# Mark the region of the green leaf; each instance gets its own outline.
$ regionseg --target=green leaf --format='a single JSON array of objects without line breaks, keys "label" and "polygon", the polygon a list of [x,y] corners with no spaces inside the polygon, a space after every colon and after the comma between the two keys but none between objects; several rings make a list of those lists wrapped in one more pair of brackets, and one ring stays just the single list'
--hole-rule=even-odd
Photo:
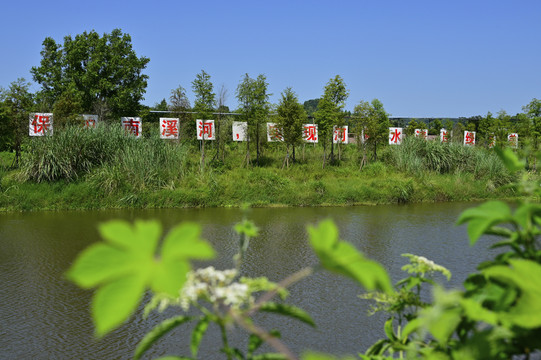
[{"label": "green leaf", "polygon": [[402,332],[402,339],[406,339],[411,333],[415,332],[419,329],[423,327],[424,321],[424,319],[419,318],[415,318],[407,323]]},{"label": "green leaf", "polygon": [[161,357],[154,360],[197,360],[195,359],[190,357],[178,356],[164,356],[166,357]]},{"label": "green leaf", "polygon": [[132,272],[134,268],[134,264],[130,261],[130,257],[126,252],[102,243],[98,243],[90,246],[81,253],[73,265],[66,274],[68,278],[79,286],[86,289],[91,288],[108,281]]},{"label": "green leaf", "polygon": [[365,353],[365,355],[369,356],[372,355],[381,355],[382,353],[381,349],[382,350],[384,345],[389,343],[389,340],[387,339],[381,339],[369,347]]},{"label": "green leaf", "polygon": [[66,274],[68,278],[83,288],[98,287],[93,302],[93,316],[96,327],[96,333],[101,336],[125,321],[136,308],[145,289],[149,286],[155,293],[163,293],[173,297],[177,297],[190,269],[189,259],[208,259],[215,254],[210,245],[200,238],[200,227],[192,223],[181,224],[173,229],[166,238],[160,256],[155,255],[162,228],[158,221],[135,221],[133,225],[125,221],[115,220],[99,225],[99,232],[107,242],[92,245],[80,254]]},{"label": "green leaf", "polygon": [[389,339],[389,340],[394,341],[398,340],[397,339],[396,335],[394,334],[393,323],[393,318],[389,318],[385,323],[384,328],[385,333]]},{"label": "green leaf", "polygon": [[320,223],[318,227],[309,226],[308,230],[312,247],[316,253],[323,267],[328,270],[349,277],[362,285],[368,290],[381,290],[388,293],[392,293],[393,289],[388,275],[384,268],[377,262],[367,259],[351,245],[345,242],[339,240],[338,230],[332,220],[325,220]]},{"label": "green leaf", "polygon": [[139,276],[133,276],[123,277],[113,281],[109,282],[101,287],[95,292],[92,305],[93,315],[96,327],[96,332],[97,336],[102,336],[124,322],[136,308],[143,295],[145,288],[145,279]]},{"label": "green leaf", "polygon": [[161,254],[163,259],[171,260],[175,259],[199,259],[203,260],[213,258],[215,255],[214,251],[210,245],[200,237],[201,233],[201,229],[200,226],[194,223],[182,223],[171,230],[164,240]]},{"label": "green leaf", "polygon": [[290,305],[273,303],[271,302],[266,302],[260,307],[260,311],[275,313],[291,317],[303,322],[315,328],[315,324],[311,317],[303,310],[297,307]]},{"label": "green leaf", "polygon": [[146,221],[136,220],[133,226],[128,222],[120,220],[112,220],[99,226],[99,231],[102,237],[112,244],[124,249],[143,254],[154,253],[162,231],[160,223],[156,221]]},{"label": "green leaf", "polygon": [[496,146],[495,150],[497,154],[500,158],[507,169],[511,172],[514,172],[525,169],[525,160],[520,160],[516,154],[515,154],[511,148],[505,148],[503,149]]},{"label": "green leaf", "polygon": [[166,319],[156,326],[148,333],[145,336],[138,345],[135,351],[134,360],[138,360],[153,344],[167,333],[176,327],[182,324],[191,320],[191,317],[183,316],[177,316],[177,317]]},{"label": "green leaf", "polygon": [[[250,359],[255,351],[262,345],[264,341],[258,336],[254,334],[251,334],[249,338],[247,356],[248,359]],[[276,338],[280,338],[281,336],[280,332],[276,330],[272,330],[268,333],[272,336]]]},{"label": "green leaf", "polygon": [[254,352],[263,344],[263,340],[258,336],[254,334],[250,334],[249,339],[248,346],[247,357],[251,357]]},{"label": "green leaf", "polygon": [[541,215],[541,205],[537,204],[530,203],[526,203],[520,205],[515,212],[514,216],[515,220],[518,224],[524,228],[529,228],[533,221],[535,217]]},{"label": "green leaf", "polygon": [[259,230],[252,221],[247,220],[243,220],[241,223],[237,223],[234,227],[235,231],[240,235],[240,234],[244,234],[247,236],[252,237],[256,237],[258,236],[258,232]]},{"label": "green leaf", "polygon": [[510,267],[504,266],[496,266],[485,269],[483,272],[487,277],[496,279],[515,286],[520,290],[520,295],[512,307],[508,311],[498,313],[500,319],[512,324],[525,328],[531,329],[541,326],[541,265],[533,261],[518,259],[509,260]]},{"label": "green leaf", "polygon": [[456,224],[459,225],[468,222],[467,232],[470,238],[470,244],[474,245],[481,235],[482,235],[491,229],[493,225],[500,223],[507,222],[512,220],[511,211],[508,205],[500,201],[489,201],[477,207],[465,210],[460,216]]},{"label": "green leaf", "polygon": [[205,316],[199,321],[195,327],[192,332],[191,342],[190,346],[193,357],[197,357],[197,355],[200,343],[202,339],[208,328],[209,322],[209,318]]},{"label": "green leaf", "polygon": [[483,307],[478,301],[471,299],[466,298],[461,300],[461,304],[464,310],[467,317],[472,320],[477,321],[481,321],[493,325],[498,325],[498,317],[496,313],[489,310]]},{"label": "green leaf", "polygon": [[150,285],[151,289],[156,293],[163,293],[173,297],[179,297],[179,291],[186,281],[186,275],[191,269],[190,264],[186,261],[184,261],[164,259],[164,260],[155,264],[153,275]]}]

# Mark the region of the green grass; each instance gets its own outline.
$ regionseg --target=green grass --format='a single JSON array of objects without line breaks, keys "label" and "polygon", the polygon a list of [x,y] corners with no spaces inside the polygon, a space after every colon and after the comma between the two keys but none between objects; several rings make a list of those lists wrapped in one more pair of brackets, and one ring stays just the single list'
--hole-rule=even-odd
[{"label": "green grass", "polygon": [[[285,146],[277,143],[267,144],[262,150],[259,167],[255,162],[255,150],[252,145],[252,166],[245,167],[246,143],[226,144],[225,160],[213,159],[216,151],[212,142],[206,144],[206,167],[201,171],[199,149],[197,145],[162,141],[155,133],[144,139],[127,138],[118,128],[100,132],[93,132],[70,129],[51,138],[33,139],[23,157],[21,169],[10,170],[0,166],[0,210],[71,209],[202,207],[238,206],[247,203],[257,206],[316,206],[448,201],[461,201],[513,197],[513,190],[502,186],[513,180],[493,153],[484,150],[414,141],[408,142],[399,147],[385,147],[380,157],[383,161],[370,163],[359,171],[359,151],[355,145],[342,146],[342,160],[322,168],[322,148],[309,145],[296,149],[297,162],[282,170]],[[12,161],[12,154],[0,153],[0,165]]]}]

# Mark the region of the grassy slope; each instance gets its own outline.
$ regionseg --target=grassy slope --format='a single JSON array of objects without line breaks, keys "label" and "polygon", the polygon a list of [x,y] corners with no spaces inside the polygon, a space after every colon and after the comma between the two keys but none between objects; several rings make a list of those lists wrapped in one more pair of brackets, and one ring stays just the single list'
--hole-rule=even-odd
[{"label": "grassy slope", "polygon": [[[203,173],[199,171],[199,161],[197,152],[192,152],[181,177],[165,181],[159,186],[140,186],[136,189],[124,186],[106,191],[88,175],[74,182],[58,181],[50,183],[18,182],[17,171],[0,170],[0,174],[3,178],[0,187],[0,210],[85,209],[136,207],[140,208],[155,207],[238,206],[244,203],[249,203],[255,206],[316,206],[448,201],[463,201],[512,196],[512,192],[495,189],[485,178],[477,179],[471,174],[438,174],[434,172],[424,172],[414,175],[398,171],[393,167],[379,162],[370,164],[360,172],[353,158],[355,152],[350,152],[348,161],[344,161],[338,166],[328,166],[323,170],[318,160],[319,154],[315,153],[287,169],[281,169],[280,149],[276,147],[275,152],[267,149],[264,167],[243,168],[238,166],[242,161],[243,149],[232,149],[226,164],[209,165]],[[0,160],[6,165],[11,159],[11,154],[2,153]]]}]

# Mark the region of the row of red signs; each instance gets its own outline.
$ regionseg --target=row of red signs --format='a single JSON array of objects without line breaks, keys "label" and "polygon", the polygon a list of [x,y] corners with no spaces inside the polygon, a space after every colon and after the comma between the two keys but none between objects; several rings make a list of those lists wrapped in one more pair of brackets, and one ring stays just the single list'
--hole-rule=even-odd
[{"label": "row of red signs", "polygon": [[[53,135],[53,113],[36,113],[30,115],[29,130],[29,136],[36,136]],[[160,137],[164,139],[179,139],[179,118],[160,118]],[[215,125],[214,120],[196,120],[197,140],[215,140]],[[132,134],[137,138],[141,137],[142,129],[142,122],[140,117],[121,117],[122,125],[127,132]],[[303,131],[303,138],[306,143],[318,143],[318,124],[304,124]],[[232,128],[233,132],[233,141],[246,141],[248,126],[246,122],[233,122]],[[333,126],[333,143],[348,144],[348,126]],[[267,142],[284,141],[281,129],[274,123],[267,123]],[[389,129],[389,144],[397,145],[402,143],[404,136],[402,128],[393,127]],[[85,128],[93,128],[98,124],[98,115],[82,115]],[[474,146],[476,133],[471,131],[464,131],[464,145]],[[508,143],[513,147],[518,148],[518,133],[512,133],[508,135]],[[445,129],[440,129],[440,141],[444,143],[448,142],[450,137],[449,131]],[[428,129],[415,129],[414,136],[427,139]],[[494,147],[497,138],[493,135],[489,147]],[[362,132],[361,141],[366,141],[369,137]]]}]

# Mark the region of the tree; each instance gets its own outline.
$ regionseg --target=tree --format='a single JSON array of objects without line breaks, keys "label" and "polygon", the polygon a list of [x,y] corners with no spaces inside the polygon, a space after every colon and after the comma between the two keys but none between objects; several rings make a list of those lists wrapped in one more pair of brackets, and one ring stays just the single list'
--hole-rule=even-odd
[{"label": "tree", "polygon": [[478,134],[479,142],[487,147],[491,143],[494,135],[492,130],[494,119],[491,112],[488,112],[486,116],[481,118],[478,125]]},{"label": "tree", "polygon": [[367,153],[368,135],[367,129],[370,125],[372,110],[370,103],[366,101],[361,100],[357,106],[355,106],[352,120],[354,125],[354,131],[356,135],[356,141],[357,145],[362,151],[362,157],[360,163],[360,170],[368,163],[367,157]]},{"label": "tree", "polygon": [[497,115],[498,115],[496,119],[494,119],[493,125],[491,129],[496,137],[496,145],[502,147],[507,144],[507,137],[510,132],[513,132],[511,121],[511,117],[507,114],[505,110],[500,110]]},{"label": "tree", "polygon": [[[192,88],[195,94],[194,109],[193,109],[198,119],[205,121],[212,117],[216,102],[215,98],[215,94],[213,91],[213,85],[210,79],[210,75],[203,70],[198,74],[197,74],[195,79],[192,83]],[[203,131],[201,143],[201,169],[204,170],[205,162],[205,135]]]},{"label": "tree", "polygon": [[181,86],[179,86],[171,91],[170,100],[171,105],[170,109],[179,119],[179,131],[182,136],[187,139],[193,138],[193,135],[196,131],[191,112],[191,106],[186,94],[186,90]]},{"label": "tree", "polygon": [[532,139],[532,145],[536,151],[539,147],[539,139],[541,136],[541,100],[533,98],[530,103],[522,108],[524,112],[530,121],[531,126],[530,131],[530,135]]},{"label": "tree", "polygon": [[416,119],[411,119],[407,126],[405,130],[405,134],[409,136],[413,136],[415,132],[415,129],[419,129],[421,126],[422,125],[415,120]]},{"label": "tree", "polygon": [[122,33],[121,29],[115,29],[109,34],[105,33],[101,38],[94,30],[77,35],[73,38],[69,35],[65,37],[63,45],[57,44],[52,38],[48,37],[44,40],[41,53],[42,59],[39,67],[32,67],[31,71],[34,80],[42,86],[38,98],[44,107],[51,109],[65,91],[76,92],[81,99],[81,104],[83,112],[101,112],[97,115],[118,117],[136,113],[139,109],[141,101],[146,90],[148,76],[142,73],[150,59],[144,57],[138,57],[132,47],[130,35]]},{"label": "tree", "polygon": [[388,138],[389,124],[389,115],[385,111],[382,103],[377,99],[373,99],[371,103],[362,101],[354,108],[354,118],[357,123],[356,132],[363,132],[365,137],[363,153],[363,157],[361,161],[361,169],[367,163],[366,154],[366,146],[371,145],[374,151],[373,156],[374,161],[377,161],[377,148],[380,143],[384,143]]},{"label": "tree", "polygon": [[168,106],[167,102],[165,98],[164,97],[161,101],[161,102],[155,104],[152,108],[153,110],[160,111],[166,111],[168,110]]},{"label": "tree", "polygon": [[303,106],[299,102],[297,97],[292,88],[288,87],[282,92],[280,101],[276,110],[277,114],[277,126],[281,129],[283,138],[286,145],[286,154],[283,168],[286,164],[289,168],[289,147],[293,147],[293,155],[295,146],[301,144],[302,140],[303,128],[304,123],[306,122],[307,116]]},{"label": "tree", "polygon": [[371,137],[374,151],[374,161],[377,161],[377,148],[379,144],[385,144],[388,139],[389,133],[389,114],[385,110],[381,101],[377,99],[373,99],[371,103],[373,110],[373,121],[370,128],[368,129],[370,137]]},{"label": "tree", "polygon": [[18,166],[20,157],[22,143],[28,133],[29,115],[33,105],[33,96],[29,91],[30,84],[22,78],[20,78],[12,83],[4,96],[3,116],[6,120],[7,137],[10,141],[10,149],[15,151],[15,157],[13,166]]},{"label": "tree", "polygon": [[74,86],[72,82],[63,93],[61,93],[54,104],[53,108],[55,127],[60,128],[64,127],[65,125],[78,123],[82,125],[82,120],[80,115],[84,112],[82,105],[82,100],[80,94]]},{"label": "tree", "polygon": [[320,99],[318,98],[319,99],[314,99],[308,100],[303,103],[303,106],[308,116],[313,116],[313,115],[317,110]]},{"label": "tree", "polygon": [[333,78],[331,78],[324,88],[324,94],[318,105],[318,109],[314,114],[318,124],[318,130],[323,143],[324,150],[323,161],[323,167],[325,166],[326,154],[326,141],[330,140],[331,148],[331,161],[334,159],[332,135],[332,129],[334,125],[342,125],[344,121],[343,110],[345,102],[349,95],[349,93],[343,80],[338,74]]},{"label": "tree", "polygon": [[259,165],[260,149],[260,124],[266,120],[268,116],[270,107],[268,100],[271,94],[267,93],[268,84],[265,75],[261,74],[254,80],[246,73],[241,82],[237,87],[236,94],[239,104],[239,110],[247,124],[249,128],[248,132],[246,162],[247,166],[250,162],[250,153],[249,149],[250,139],[250,135],[255,134],[257,154],[255,159]]},{"label": "tree", "polygon": [[216,121],[216,144],[217,144],[216,148],[217,150],[214,159],[220,159],[220,151],[222,154],[222,161],[225,161],[225,139],[227,131],[226,126],[222,126],[222,123],[228,119],[226,114],[224,117],[224,113],[229,113],[229,108],[225,104],[228,96],[228,92],[224,84],[222,84],[218,92]]},{"label": "tree", "polygon": [[442,121],[439,119],[433,119],[429,124],[429,135],[439,135],[440,131],[443,127]]}]

